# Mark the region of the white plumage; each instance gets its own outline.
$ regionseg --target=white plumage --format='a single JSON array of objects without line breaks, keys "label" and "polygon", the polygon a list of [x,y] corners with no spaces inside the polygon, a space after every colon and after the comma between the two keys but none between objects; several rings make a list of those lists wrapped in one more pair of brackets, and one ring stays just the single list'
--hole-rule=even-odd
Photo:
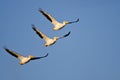
[{"label": "white plumage", "polygon": [[22,55],[17,53],[13,51],[8,49],[9,48],[4,48],[6,52],[7,52],[13,56],[19,59],[20,61],[20,63],[18,64],[22,65],[27,63],[31,60],[34,60],[43,58],[48,56],[48,52],[45,56],[39,57],[34,57],[33,55],[29,55],[26,57],[22,56]]},{"label": "white plumage", "polygon": [[79,19],[78,19],[75,21],[69,22],[67,21],[63,21],[63,23],[58,22],[53,16],[46,12],[41,9],[39,9],[39,12],[43,14],[50,22],[54,25],[53,30],[60,30],[61,29],[68,24],[74,23],[79,21]]},{"label": "white plumage", "polygon": [[45,40],[45,44],[44,44],[46,47],[52,45],[53,44],[59,39],[66,37],[71,33],[69,32],[63,36],[61,37],[56,36],[52,38],[49,37],[36,28],[33,24],[32,27],[32,28],[36,33],[37,35],[38,33],[39,37]]}]

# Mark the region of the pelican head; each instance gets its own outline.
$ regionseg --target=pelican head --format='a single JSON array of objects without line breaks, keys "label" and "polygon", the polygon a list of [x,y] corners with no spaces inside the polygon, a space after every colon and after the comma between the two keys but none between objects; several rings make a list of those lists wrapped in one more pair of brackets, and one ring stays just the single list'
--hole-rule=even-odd
[{"label": "pelican head", "polygon": [[70,23],[68,21],[64,21],[63,24],[65,24],[65,25]]}]

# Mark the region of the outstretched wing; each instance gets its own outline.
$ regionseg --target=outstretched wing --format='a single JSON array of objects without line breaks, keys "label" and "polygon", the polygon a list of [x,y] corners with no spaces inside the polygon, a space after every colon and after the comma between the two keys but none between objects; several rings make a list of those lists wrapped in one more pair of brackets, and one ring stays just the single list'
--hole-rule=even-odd
[{"label": "outstretched wing", "polygon": [[68,22],[69,24],[78,22],[79,21],[79,17],[76,21]]},{"label": "outstretched wing", "polygon": [[34,57],[30,60],[34,60],[44,58],[48,56],[48,52],[45,56],[38,57]]},{"label": "outstretched wing", "polygon": [[50,38],[44,34],[40,31],[32,24],[32,28],[36,33],[37,35],[38,33],[39,37],[45,40],[48,40]]},{"label": "outstretched wing", "polygon": [[71,31],[68,32],[68,33],[61,37],[59,38],[63,38],[66,37],[70,35]]},{"label": "outstretched wing", "polygon": [[50,21],[54,24],[58,23],[58,22],[53,16],[46,12],[41,9],[39,9],[39,13],[40,12]]},{"label": "outstretched wing", "polygon": [[21,58],[23,58],[23,56],[13,51],[8,49],[9,48],[4,48],[6,52],[7,52],[13,56],[20,59]]},{"label": "outstretched wing", "polygon": [[70,31],[65,35],[62,37],[66,37],[70,35],[71,31]]}]

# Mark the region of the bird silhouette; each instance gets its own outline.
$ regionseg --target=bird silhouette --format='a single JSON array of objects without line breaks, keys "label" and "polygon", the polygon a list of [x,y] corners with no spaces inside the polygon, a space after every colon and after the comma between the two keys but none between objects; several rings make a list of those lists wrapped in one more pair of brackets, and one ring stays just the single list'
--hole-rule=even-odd
[{"label": "bird silhouette", "polygon": [[32,29],[36,32],[37,36],[38,34],[40,38],[45,40],[45,44],[44,44],[46,47],[51,45],[55,43],[58,39],[64,38],[68,36],[69,36],[70,32],[70,31],[66,34],[65,35],[60,37],[58,36],[56,36],[52,38],[49,37],[39,30],[32,24]]},{"label": "bird silhouette", "polygon": [[48,13],[44,11],[40,8],[39,11],[41,13],[54,25],[53,30],[59,30],[66,26],[68,24],[70,24],[75,23],[79,21],[79,17],[76,21],[69,22],[67,21],[63,21],[63,23],[57,21],[53,16]]},{"label": "bird silhouette", "polygon": [[32,56],[34,55],[29,55],[26,57],[13,51],[9,49],[4,47],[5,51],[9,53],[11,55],[19,59],[20,60],[19,64],[22,65],[26,64],[27,63],[32,60],[35,60],[47,57],[48,56],[48,52],[45,56],[37,57]]}]

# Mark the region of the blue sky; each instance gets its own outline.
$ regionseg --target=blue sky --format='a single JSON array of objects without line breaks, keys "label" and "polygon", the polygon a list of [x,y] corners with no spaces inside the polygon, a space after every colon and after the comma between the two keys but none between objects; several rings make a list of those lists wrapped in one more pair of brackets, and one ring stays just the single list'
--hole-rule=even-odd
[{"label": "blue sky", "polygon": [[[39,80],[120,80],[120,21],[120,1],[118,0],[69,0],[71,1],[66,0],[62,0],[58,1],[54,0],[49,1],[35,0],[2,0],[0,3],[0,37],[1,35],[0,42],[0,70],[1,80]],[[55,44],[49,47],[44,47],[44,41],[38,37],[32,29],[30,24],[33,24],[43,32],[52,37],[58,35],[63,35],[70,31],[71,31],[70,36],[60,40]],[[38,11],[39,7],[51,14],[61,22],[64,20],[72,21],[78,18],[80,19],[80,22],[68,25],[61,30],[57,31],[52,30],[53,25],[41,14]],[[22,66],[18,64],[19,60],[6,53],[3,48],[4,46],[19,53],[26,56],[30,54],[37,56],[42,56],[49,52],[49,56],[46,58],[34,61],[31,62]]]}]

